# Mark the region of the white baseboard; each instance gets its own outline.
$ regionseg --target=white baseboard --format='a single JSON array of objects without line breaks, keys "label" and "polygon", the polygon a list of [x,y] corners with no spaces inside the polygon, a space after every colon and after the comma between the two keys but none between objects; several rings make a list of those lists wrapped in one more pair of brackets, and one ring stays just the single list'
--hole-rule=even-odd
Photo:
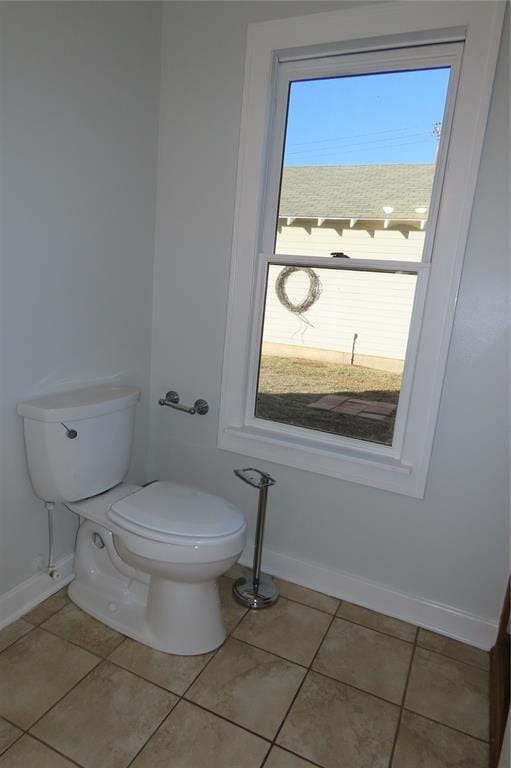
[{"label": "white baseboard", "polygon": [[[263,555],[263,569],[270,574],[295,583],[359,605],[430,630],[488,651],[495,643],[498,625],[492,620],[465,612],[444,604],[436,603],[420,597],[396,591],[381,584],[335,569],[330,569],[313,562],[297,559],[281,553],[265,549]],[[251,566],[254,546],[250,544],[245,549],[240,559],[242,564]]]},{"label": "white baseboard", "polygon": [[[419,597],[393,590],[381,584],[339,570],[326,568],[316,563],[295,558],[266,549],[263,555],[263,568],[272,575],[394,617],[483,649],[488,650],[493,646],[497,633],[497,622]],[[61,578],[57,581],[51,580],[47,574],[41,572],[24,581],[0,597],[0,630],[17,619],[74,579],[73,566],[74,554],[67,554],[56,563]],[[239,561],[245,565],[252,565],[253,545],[248,545]]]},{"label": "white baseboard", "polygon": [[0,596],[0,630],[22,616],[34,607],[69,583],[74,577],[73,568],[74,554],[68,554],[59,559],[56,564],[56,569],[60,575],[59,580],[52,580],[45,572],[39,572],[14,587],[6,593]]}]

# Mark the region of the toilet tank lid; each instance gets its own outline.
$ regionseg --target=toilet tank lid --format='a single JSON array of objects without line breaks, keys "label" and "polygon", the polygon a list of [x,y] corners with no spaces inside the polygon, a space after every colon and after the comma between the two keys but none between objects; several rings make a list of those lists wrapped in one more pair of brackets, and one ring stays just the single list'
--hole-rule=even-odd
[{"label": "toilet tank lid", "polygon": [[228,535],[236,532],[244,526],[245,520],[240,510],[226,500],[193,487],[170,482],[158,481],[114,503],[106,515],[122,527],[123,522],[161,534],[167,534],[201,539]]},{"label": "toilet tank lid", "polygon": [[141,392],[138,388],[124,385],[101,384],[85,388],[65,391],[47,395],[17,404],[17,413],[25,418],[46,422],[74,421],[93,417],[132,406],[139,400]]}]

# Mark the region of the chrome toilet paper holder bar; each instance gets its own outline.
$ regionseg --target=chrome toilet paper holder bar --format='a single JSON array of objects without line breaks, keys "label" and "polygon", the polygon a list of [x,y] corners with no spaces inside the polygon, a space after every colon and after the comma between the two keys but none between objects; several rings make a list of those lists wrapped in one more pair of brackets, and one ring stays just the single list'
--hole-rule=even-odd
[{"label": "chrome toilet paper holder bar", "polygon": [[196,400],[192,406],[187,406],[180,404],[180,398],[177,392],[172,390],[167,392],[164,398],[160,398],[158,402],[160,406],[166,406],[193,415],[197,414],[200,415],[204,415],[208,413],[209,409],[209,405],[207,401],[200,398]]}]

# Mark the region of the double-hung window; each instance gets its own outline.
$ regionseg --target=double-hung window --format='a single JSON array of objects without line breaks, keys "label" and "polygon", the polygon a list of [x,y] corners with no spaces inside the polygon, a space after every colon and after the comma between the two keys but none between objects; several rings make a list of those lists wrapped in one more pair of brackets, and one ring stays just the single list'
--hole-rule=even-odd
[{"label": "double-hung window", "polygon": [[229,308],[219,434],[219,447],[304,469],[416,496],[423,496],[438,408],[502,20],[501,4],[457,3],[392,3],[251,26],[248,43]]}]

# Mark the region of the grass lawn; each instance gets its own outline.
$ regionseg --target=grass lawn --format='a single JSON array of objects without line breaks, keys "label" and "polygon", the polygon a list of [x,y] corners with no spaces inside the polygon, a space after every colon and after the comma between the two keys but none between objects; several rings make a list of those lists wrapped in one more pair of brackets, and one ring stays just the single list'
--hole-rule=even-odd
[{"label": "grass lawn", "polygon": [[401,383],[401,375],[359,366],[351,366],[297,358],[262,355],[256,409],[256,417],[379,443],[391,444],[394,425],[395,414],[382,421],[375,421],[357,416],[352,416],[306,407],[328,394],[344,395],[359,400],[380,401],[397,405]]}]

